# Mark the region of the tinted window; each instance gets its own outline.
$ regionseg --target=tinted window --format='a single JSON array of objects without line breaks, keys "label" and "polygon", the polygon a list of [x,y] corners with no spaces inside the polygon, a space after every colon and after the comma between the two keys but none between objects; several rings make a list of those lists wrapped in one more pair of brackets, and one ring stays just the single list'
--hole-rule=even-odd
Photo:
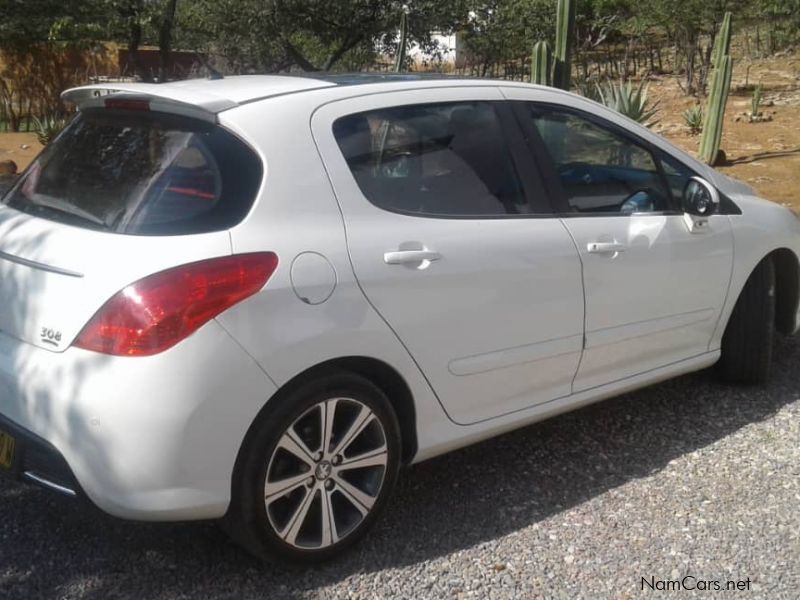
[{"label": "tinted window", "polygon": [[654,158],[650,151],[614,131],[571,113],[531,106],[531,117],[557,172],[571,209],[578,212],[625,214],[673,210],[672,198],[665,188]]},{"label": "tinted window", "polygon": [[680,162],[663,154],[661,158],[661,163],[675,206],[682,206],[684,190],[690,178],[696,175],[691,169]]},{"label": "tinted window", "polygon": [[415,214],[472,216],[521,214],[530,212],[495,111],[491,104],[478,102],[404,106],[351,115],[337,120],[334,125],[334,135],[363,194],[374,205],[389,210]]},{"label": "tinted window", "polygon": [[262,170],[261,161],[244,143],[219,127],[187,119],[155,113],[130,114],[96,109],[80,114],[56,141],[47,147],[3,201],[13,208],[44,218],[84,227],[129,234],[160,235],[203,232],[226,229],[238,223],[250,209],[260,185]]}]

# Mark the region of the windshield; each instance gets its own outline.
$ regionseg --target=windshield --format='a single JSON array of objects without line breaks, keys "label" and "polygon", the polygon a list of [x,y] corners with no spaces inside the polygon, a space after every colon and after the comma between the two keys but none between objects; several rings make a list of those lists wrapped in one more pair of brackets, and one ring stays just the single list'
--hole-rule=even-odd
[{"label": "windshield", "polygon": [[83,227],[126,234],[163,235],[198,233],[227,229],[242,220],[254,202],[262,177],[262,165],[255,153],[237,138],[220,127],[173,115],[102,110],[92,110],[80,114],[55,141],[44,150],[4,198],[3,202],[12,208],[43,218]]}]

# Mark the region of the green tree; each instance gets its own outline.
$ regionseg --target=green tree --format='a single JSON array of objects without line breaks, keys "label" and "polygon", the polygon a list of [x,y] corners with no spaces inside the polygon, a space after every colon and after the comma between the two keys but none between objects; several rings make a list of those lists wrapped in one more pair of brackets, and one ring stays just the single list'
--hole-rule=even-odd
[{"label": "green tree", "polygon": [[555,35],[555,10],[556,4],[554,0],[472,0],[468,3],[466,12],[467,18],[462,27],[462,40],[470,63],[478,69],[478,74],[485,76],[490,74],[497,75],[501,66],[506,73],[510,64],[520,64],[520,76],[525,69],[523,64],[530,54],[534,43],[539,40],[546,41],[553,47]]},{"label": "green tree", "polygon": [[168,79],[169,69],[171,62],[171,55],[173,35],[173,31],[175,27],[175,23],[178,0],[166,0],[159,24],[159,43],[160,65],[159,81],[165,81]]},{"label": "green tree", "polygon": [[23,48],[32,44],[57,43],[86,46],[101,41],[107,35],[105,8],[103,0],[0,0],[0,48]]},{"label": "green tree", "polygon": [[784,47],[800,41],[800,0],[758,0],[755,7],[757,23],[766,25],[767,33],[767,52],[771,54]]},{"label": "green tree", "polygon": [[695,94],[703,91],[710,71],[713,45],[725,12],[730,11],[736,14],[748,8],[751,3],[747,0],[644,0],[639,9],[645,12],[652,18],[654,23],[662,27],[674,44],[679,56],[683,60],[685,91],[689,94]]},{"label": "green tree", "polygon": [[452,31],[460,15],[466,15],[465,0],[351,0],[347,2],[334,2],[319,0],[197,0],[181,4],[179,9],[178,32],[182,43],[197,50],[220,56],[228,70],[235,72],[287,70],[293,68],[312,71],[359,67],[371,64],[379,51],[386,49],[395,50],[398,42],[400,16],[405,9],[408,15],[408,40],[428,47],[432,45],[431,34],[435,31]]}]

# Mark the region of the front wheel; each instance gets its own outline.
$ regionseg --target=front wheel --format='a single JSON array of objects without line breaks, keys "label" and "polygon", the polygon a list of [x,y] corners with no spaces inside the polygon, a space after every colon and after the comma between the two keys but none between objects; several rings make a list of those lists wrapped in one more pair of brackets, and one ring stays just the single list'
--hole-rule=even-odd
[{"label": "front wheel", "polygon": [[764,258],[751,274],[737,300],[730,318],[722,340],[721,357],[717,365],[717,372],[722,380],[730,383],[747,384],[759,384],[767,381],[771,366],[775,326],[775,267],[771,258]]},{"label": "front wheel", "polygon": [[385,505],[397,478],[400,461],[400,437],[397,419],[386,395],[369,381],[355,374],[344,373],[325,376],[273,400],[274,404],[262,415],[245,443],[235,478],[232,502],[226,522],[233,537],[257,556],[272,555],[299,562],[316,562],[330,558],[350,546],[365,534]]}]

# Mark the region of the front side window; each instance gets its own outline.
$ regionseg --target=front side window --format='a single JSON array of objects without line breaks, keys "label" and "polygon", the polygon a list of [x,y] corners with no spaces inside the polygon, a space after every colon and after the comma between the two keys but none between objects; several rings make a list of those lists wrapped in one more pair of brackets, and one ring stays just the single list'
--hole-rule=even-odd
[{"label": "front side window", "polygon": [[530,117],[556,170],[571,210],[580,213],[626,214],[671,211],[675,206],[672,195],[666,188],[655,158],[649,150],[616,132],[570,112],[530,105]]},{"label": "front side window", "polygon": [[438,216],[479,216],[524,214],[531,212],[493,105],[483,102],[466,102],[394,107],[346,116],[337,120],[333,127],[335,138],[362,193],[375,206],[394,212]]},{"label": "front side window", "polygon": [[684,164],[673,158],[666,155],[661,156],[661,164],[674,202],[676,206],[681,206],[683,201],[683,195],[690,178],[697,174]]}]

